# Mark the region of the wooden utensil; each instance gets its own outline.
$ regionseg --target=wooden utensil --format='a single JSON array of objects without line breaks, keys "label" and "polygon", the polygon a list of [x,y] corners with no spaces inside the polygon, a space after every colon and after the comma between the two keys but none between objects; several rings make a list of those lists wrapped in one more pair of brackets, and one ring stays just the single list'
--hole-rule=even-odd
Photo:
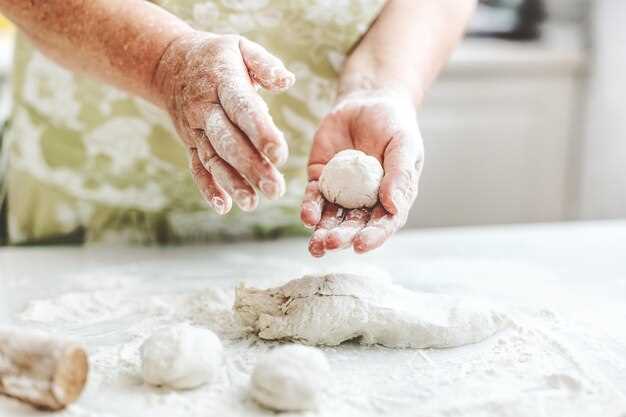
[{"label": "wooden utensil", "polygon": [[49,335],[43,332],[22,329],[15,327],[0,327],[0,393],[23,401],[41,409],[52,410],[61,410],[78,398],[86,383],[88,372],[88,359],[85,350],[80,346],[73,342]]}]

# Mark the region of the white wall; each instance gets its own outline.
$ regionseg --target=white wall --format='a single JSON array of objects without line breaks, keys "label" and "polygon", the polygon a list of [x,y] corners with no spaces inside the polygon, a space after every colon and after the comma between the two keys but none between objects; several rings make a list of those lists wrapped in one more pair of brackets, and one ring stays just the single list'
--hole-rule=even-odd
[{"label": "white wall", "polygon": [[570,157],[578,146],[580,129],[572,129],[581,119],[580,109],[582,88],[585,77],[585,52],[580,43],[581,32],[576,24],[546,28],[544,38],[536,42],[515,42],[485,39],[467,39],[455,52],[446,70],[430,90],[418,115],[425,142],[426,164],[420,187],[420,196],[409,218],[408,226],[421,227],[560,221],[570,218],[574,202],[567,191],[579,188],[576,180],[570,179]]},{"label": "white wall", "polygon": [[580,21],[584,19],[590,4],[592,3],[592,0],[545,0],[546,7],[551,19],[573,21]]},{"label": "white wall", "polygon": [[626,217],[626,108],[625,104],[626,90],[626,0],[596,0],[593,5],[591,24],[592,53],[591,64],[591,76],[588,86],[588,97],[584,139],[580,151],[580,184],[578,198],[579,216],[586,219]]}]

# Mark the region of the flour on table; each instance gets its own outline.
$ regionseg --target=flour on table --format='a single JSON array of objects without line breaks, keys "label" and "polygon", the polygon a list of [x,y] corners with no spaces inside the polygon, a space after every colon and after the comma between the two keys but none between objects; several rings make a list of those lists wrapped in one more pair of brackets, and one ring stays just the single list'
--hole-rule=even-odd
[{"label": "flour on table", "polygon": [[[69,292],[53,300],[39,300],[28,304],[25,310],[21,315],[22,319],[46,322],[71,322],[76,320],[76,316],[80,316],[83,322],[99,322],[126,316],[132,313],[164,313],[171,307],[164,303],[160,297],[147,296],[137,300],[132,306],[128,304],[128,297],[134,296],[133,292],[125,290],[94,290],[96,291]],[[59,304],[64,306],[63,310],[58,308]]]},{"label": "flour on table", "polygon": [[169,387],[176,389],[189,389],[197,387],[212,381],[222,363],[222,345],[218,337],[209,330],[184,324],[180,324],[160,329],[149,337],[141,346],[142,372],[144,381],[152,385]]},{"label": "flour on table", "polygon": [[[250,378],[259,360],[281,342],[266,341],[244,332],[233,310],[235,284],[243,279],[250,285],[266,287],[284,284],[286,276],[340,272],[375,276],[383,286],[391,282],[384,277],[385,264],[361,258],[353,265],[341,265],[334,260],[311,263],[279,257],[229,251],[215,269],[208,269],[204,258],[183,268],[180,257],[175,261],[176,273],[157,260],[140,264],[123,264],[105,269],[108,275],[125,279],[103,280],[102,268],[87,265],[80,275],[64,277],[63,291],[31,297],[27,310],[13,317],[15,324],[73,338],[89,348],[90,378],[82,399],[54,417],[207,417],[264,417],[269,413],[250,397]],[[387,415],[402,416],[425,415],[435,417],[520,417],[550,415],[577,417],[625,415],[626,402],[614,385],[606,380],[587,359],[607,356],[602,344],[615,339],[603,338],[596,321],[582,322],[572,313],[581,311],[580,303],[559,311],[556,300],[563,300],[563,287],[545,284],[551,280],[535,268],[524,268],[516,262],[486,259],[478,265],[470,258],[456,257],[435,260],[409,260],[393,266],[403,288],[437,294],[474,295],[503,302],[514,323],[486,340],[452,349],[395,349],[351,343],[321,348],[332,368],[332,377],[321,395],[316,415],[358,417]],[[223,340],[224,362],[210,383],[193,390],[174,391],[143,384],[140,346],[157,329],[183,323],[212,330]],[[40,413],[17,402],[0,398],[0,414],[18,417],[40,417]],[[622,357],[608,357],[617,372],[626,367]]]},{"label": "flour on table", "polygon": [[356,339],[363,344],[378,344],[390,347],[408,348],[453,347],[481,341],[507,326],[508,320],[504,315],[483,304],[473,300],[410,291],[388,282],[350,274],[330,274],[321,276],[307,276],[292,281],[280,287],[264,290],[242,287],[237,290],[235,309],[243,324],[263,339],[274,340],[286,339],[313,345],[334,346],[346,341]]},{"label": "flour on table", "polygon": [[311,347],[293,344],[276,348],[263,356],[256,365],[251,375],[250,392],[251,396],[264,407],[278,411],[304,411],[317,409],[323,389],[328,386],[330,375],[330,367],[326,358],[321,350]]}]

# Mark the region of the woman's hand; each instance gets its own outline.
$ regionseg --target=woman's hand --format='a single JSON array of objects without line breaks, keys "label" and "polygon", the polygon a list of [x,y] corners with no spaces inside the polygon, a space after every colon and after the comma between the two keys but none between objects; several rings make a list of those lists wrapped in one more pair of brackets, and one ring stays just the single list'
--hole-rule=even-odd
[{"label": "woman's hand", "polygon": [[292,86],[295,80],[294,75],[285,68],[281,61],[259,45],[240,36],[230,35],[217,35],[195,31],[190,31],[172,42],[163,55],[154,74],[154,86],[189,152],[192,175],[201,193],[218,214],[226,214],[231,208],[233,199],[242,210],[249,211],[256,209],[258,201],[255,187],[270,199],[280,197],[285,191],[284,179],[276,167],[285,162],[288,155],[288,148],[283,135],[274,124],[265,103],[256,91],[257,86],[276,92],[283,91]]},{"label": "woman's hand", "polygon": [[[409,210],[417,195],[419,179],[423,164],[423,144],[416,118],[415,107],[408,93],[396,90],[358,90],[340,97],[334,109],[323,119],[314,139],[308,166],[309,180],[301,210],[301,218],[306,227],[315,228],[309,244],[309,251],[313,256],[322,257],[326,251],[346,248],[352,246],[357,253],[363,253],[381,246],[391,235],[405,224]],[[354,148],[380,159],[385,172],[379,191],[379,201],[372,209],[344,209],[324,199],[319,189],[318,180],[326,163],[339,151]]]}]

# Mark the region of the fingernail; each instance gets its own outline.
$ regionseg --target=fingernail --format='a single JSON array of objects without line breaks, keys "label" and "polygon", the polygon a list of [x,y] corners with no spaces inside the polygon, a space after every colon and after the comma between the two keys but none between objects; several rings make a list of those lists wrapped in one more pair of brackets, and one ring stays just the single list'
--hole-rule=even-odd
[{"label": "fingernail", "polygon": [[247,191],[242,190],[238,190],[234,192],[233,196],[238,205],[241,209],[245,211],[249,211],[253,210],[256,206],[256,202],[253,195]]},{"label": "fingernail", "polygon": [[315,257],[321,257],[325,254],[324,245],[324,240],[326,236],[327,231],[323,229],[317,229],[313,234],[309,242],[309,252]]},{"label": "fingernail", "polygon": [[271,143],[266,146],[264,150],[265,155],[274,163],[277,165],[281,165],[287,160],[288,154],[285,146],[279,146],[281,145]]},{"label": "fingernail", "polygon": [[264,194],[269,198],[273,198],[278,191],[276,183],[272,181],[268,180],[261,180],[259,184],[259,187]]},{"label": "fingernail", "polygon": [[286,70],[286,73],[284,77],[282,78],[286,81],[284,81],[285,88],[289,88],[294,85],[294,84],[296,80],[295,74],[288,70]]},{"label": "fingernail", "polygon": [[364,253],[367,249],[367,244],[360,238],[358,238],[354,240],[353,245],[354,251],[358,254]]},{"label": "fingernail", "polygon": [[344,248],[352,242],[349,238],[349,231],[341,230],[341,228],[337,228],[337,229],[327,235],[324,241],[324,248],[328,251],[336,251]]},{"label": "fingernail", "polygon": [[300,216],[302,222],[305,228],[310,229],[314,229],[316,225],[316,223],[315,222],[311,222],[309,217],[311,217],[313,209],[310,207],[310,203],[303,203],[301,207],[301,211]]},{"label": "fingernail", "polygon": [[301,213],[301,220],[304,227],[310,230],[314,229],[316,226],[316,224],[313,224],[308,217],[308,214],[304,213]]},{"label": "fingernail", "polygon": [[259,187],[261,190],[268,198],[273,199],[277,198],[283,195],[285,191],[282,181],[280,183],[272,180],[266,179],[262,179],[259,184]]},{"label": "fingernail", "polygon": [[296,80],[296,78],[294,74],[288,70],[276,68],[272,70],[271,78],[275,79],[273,87],[279,91],[283,91],[293,86]]},{"label": "fingernail", "polygon": [[218,214],[223,215],[225,211],[225,204],[223,199],[219,197],[212,197],[210,201],[212,207],[216,210]]}]

